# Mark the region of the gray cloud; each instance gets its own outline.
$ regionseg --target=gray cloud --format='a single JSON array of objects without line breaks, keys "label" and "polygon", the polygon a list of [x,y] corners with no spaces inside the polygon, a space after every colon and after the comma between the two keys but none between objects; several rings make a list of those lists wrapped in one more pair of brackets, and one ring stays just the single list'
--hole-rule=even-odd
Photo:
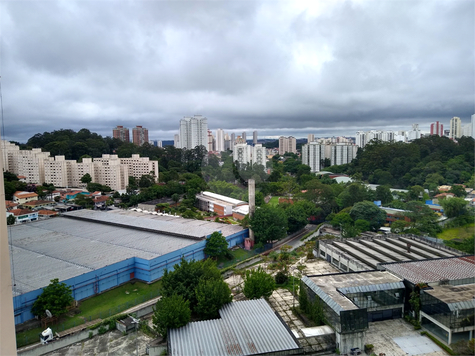
[{"label": "gray cloud", "polygon": [[208,116],[210,129],[222,128],[234,132],[258,130],[260,136],[287,135],[354,135],[355,130],[377,128],[409,129],[413,122],[427,129],[431,121],[438,120],[447,123],[452,116],[460,116],[466,123],[474,109],[474,3],[470,1],[376,1],[261,2],[247,1],[86,1],[8,1],[0,3],[2,43],[1,69],[5,127],[4,138],[24,142],[35,133],[64,128],[78,130],[84,127],[104,135],[111,135],[112,128],[119,124],[132,128],[136,125],[148,127],[151,139],[172,139],[181,117],[196,114]]}]

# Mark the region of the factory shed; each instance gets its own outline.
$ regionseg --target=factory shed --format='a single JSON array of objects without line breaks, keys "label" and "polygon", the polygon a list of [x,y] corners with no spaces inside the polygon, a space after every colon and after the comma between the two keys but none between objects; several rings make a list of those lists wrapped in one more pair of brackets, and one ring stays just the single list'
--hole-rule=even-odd
[{"label": "factory shed", "polygon": [[220,311],[221,319],[217,319],[190,323],[183,327],[169,330],[168,354],[172,356],[205,355],[217,355],[221,356],[230,355],[234,356],[255,355],[290,355],[301,354],[302,350],[292,333],[285,324],[271,308],[264,299],[242,301],[226,304]]},{"label": "factory shed", "polygon": [[85,210],[67,213],[55,218],[11,226],[9,230],[13,285],[15,323],[19,324],[32,319],[31,306],[51,280],[57,278],[72,288],[72,297],[78,301],[93,296],[132,280],[138,280],[148,283],[158,280],[163,274],[165,269],[170,270],[184,258],[188,260],[200,260],[205,258],[204,250],[206,243],[206,237],[219,230],[225,237],[229,248],[241,244],[248,235],[248,230],[238,226],[166,215],[156,215],[135,211],[113,210],[108,212]]}]

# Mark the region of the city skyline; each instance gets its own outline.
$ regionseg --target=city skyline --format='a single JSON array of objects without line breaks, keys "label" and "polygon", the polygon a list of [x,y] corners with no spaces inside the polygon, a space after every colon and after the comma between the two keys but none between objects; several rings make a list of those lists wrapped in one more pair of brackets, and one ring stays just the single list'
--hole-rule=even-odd
[{"label": "city skyline", "polygon": [[53,1],[0,3],[2,18],[1,85],[3,101],[3,139],[23,142],[35,134],[64,128],[77,131],[84,127],[105,137],[110,135],[110,128],[119,125],[132,128],[138,125],[148,128],[150,138],[159,140],[172,139],[176,131],[176,122],[184,115],[200,114],[208,118],[211,131],[220,128],[237,136],[244,130],[250,138],[253,131],[259,131],[259,138],[284,136],[305,137],[309,134],[320,136],[353,136],[357,130],[402,130],[417,122],[422,132],[428,132],[430,123],[438,121],[448,127],[449,119],[455,116],[466,122],[473,113],[474,50],[473,45],[474,2],[468,1],[422,1],[382,2],[378,1],[252,2],[125,2],[114,8],[107,2]]}]

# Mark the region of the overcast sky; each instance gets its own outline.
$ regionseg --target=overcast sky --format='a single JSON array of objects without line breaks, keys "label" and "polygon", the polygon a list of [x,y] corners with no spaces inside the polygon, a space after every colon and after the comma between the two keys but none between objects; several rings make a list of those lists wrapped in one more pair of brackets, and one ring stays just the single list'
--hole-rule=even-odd
[{"label": "overcast sky", "polygon": [[437,119],[447,126],[451,117],[458,116],[467,124],[474,111],[474,0],[324,1],[76,1],[18,1],[0,1],[1,61],[0,71],[3,102],[3,138],[23,142],[38,132],[87,128],[104,136],[110,136],[116,124],[132,128],[137,124],[148,128],[150,139],[171,139],[178,130],[180,118],[197,114],[207,116],[210,130],[221,128],[231,133],[257,130],[260,137],[281,135],[303,137],[310,133],[320,136],[354,135],[357,130],[382,129],[409,130],[412,123],[418,123],[422,130],[428,130],[430,123]]}]

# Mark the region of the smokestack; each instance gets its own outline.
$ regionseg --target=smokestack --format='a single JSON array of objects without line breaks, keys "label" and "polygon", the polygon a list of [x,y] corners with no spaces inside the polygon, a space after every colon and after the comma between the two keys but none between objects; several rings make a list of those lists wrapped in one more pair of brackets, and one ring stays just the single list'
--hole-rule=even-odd
[{"label": "smokestack", "polygon": [[[249,198],[248,196],[249,204],[249,218],[252,218],[254,214],[255,210],[255,180],[253,179],[249,179],[248,182],[248,190]],[[254,235],[253,231],[249,228],[249,237],[253,244],[254,242]]]}]

